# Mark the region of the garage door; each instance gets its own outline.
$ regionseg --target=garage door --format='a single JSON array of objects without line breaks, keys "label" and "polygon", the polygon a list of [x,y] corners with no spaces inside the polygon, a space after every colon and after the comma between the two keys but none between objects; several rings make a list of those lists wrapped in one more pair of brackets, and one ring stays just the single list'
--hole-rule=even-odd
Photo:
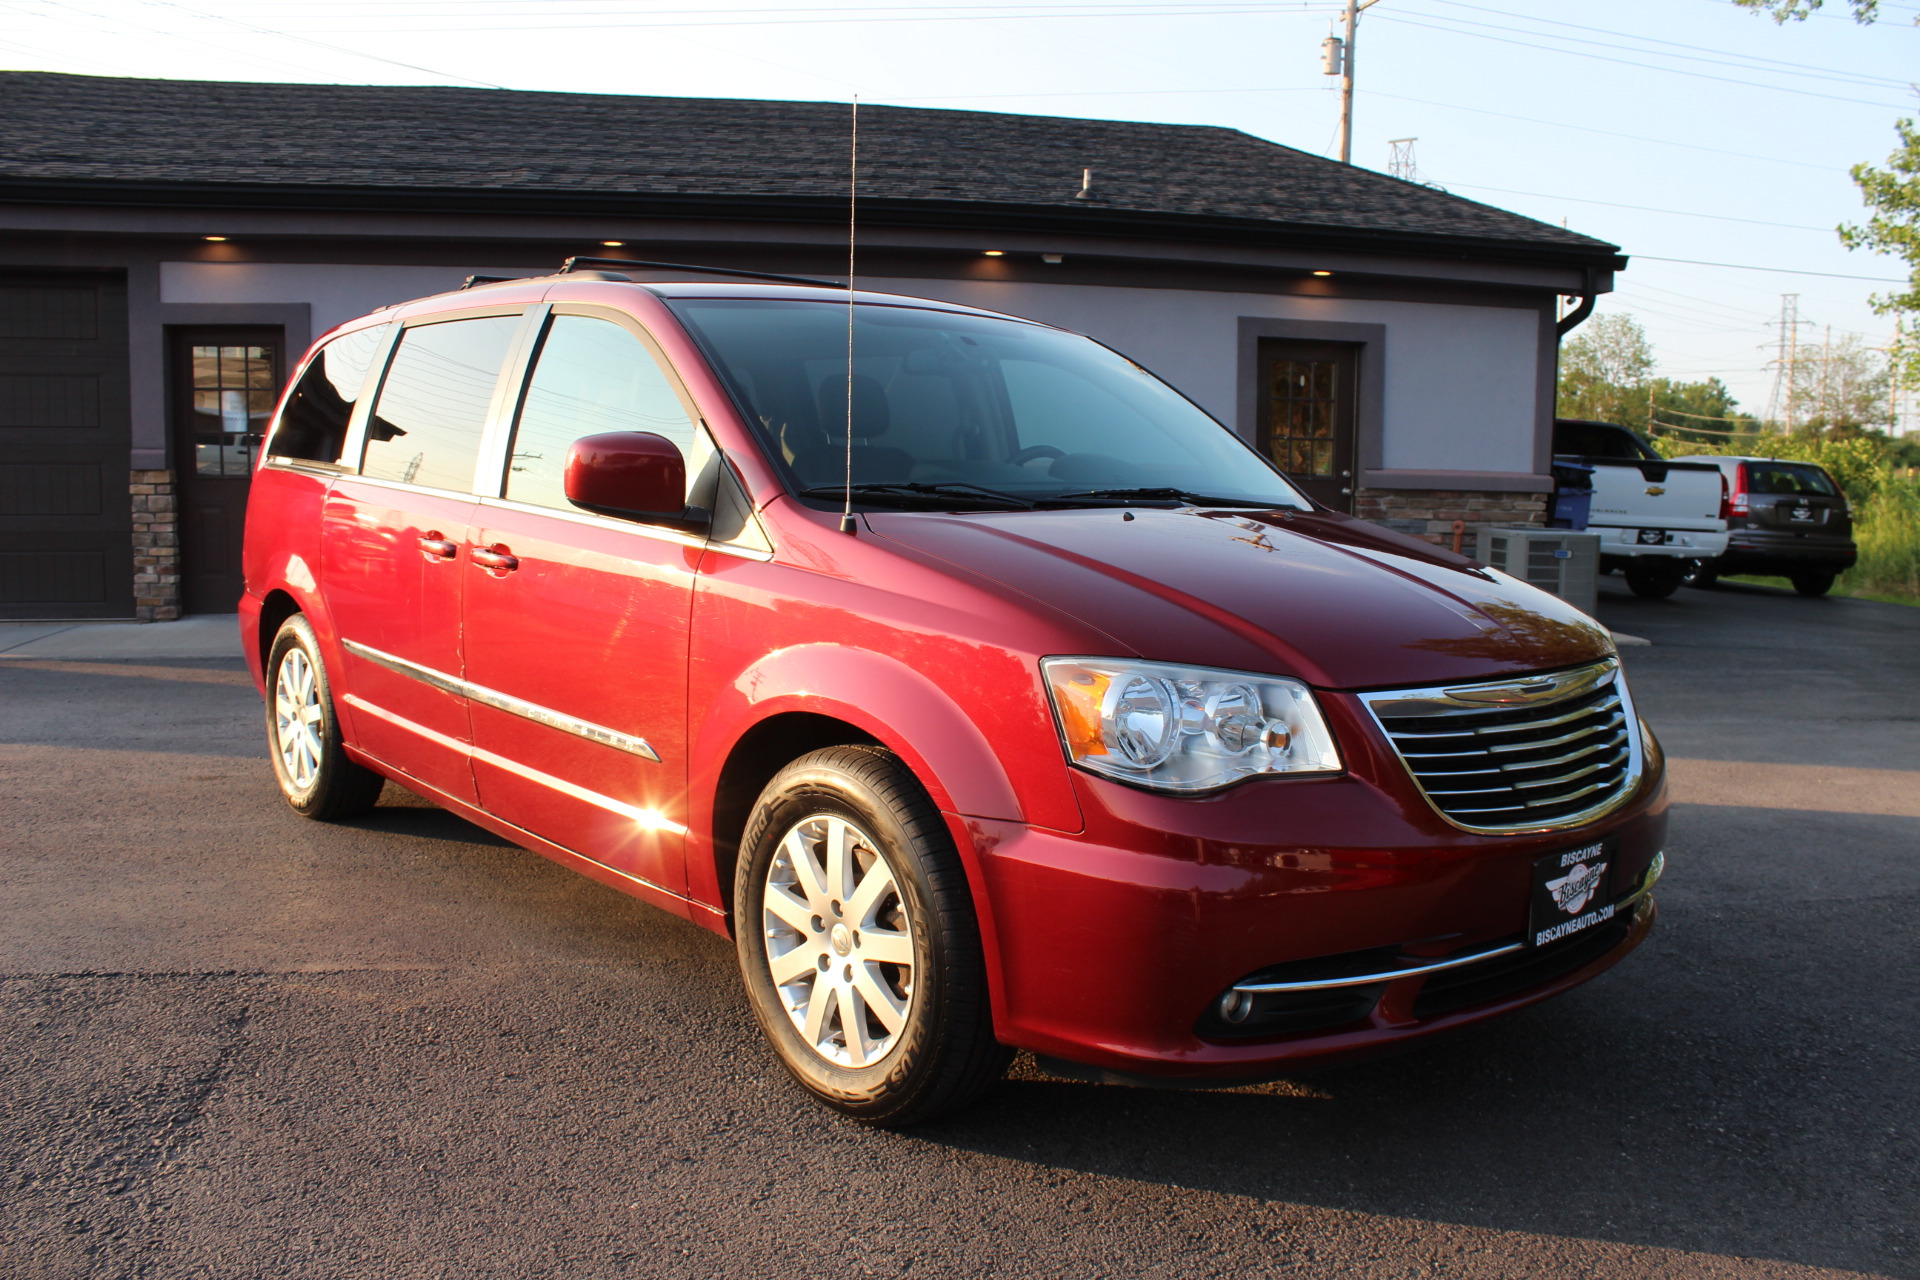
[{"label": "garage door", "polygon": [[123,275],[0,271],[0,619],[133,617],[131,519],[127,488],[130,444],[127,381],[128,349],[125,284]]}]

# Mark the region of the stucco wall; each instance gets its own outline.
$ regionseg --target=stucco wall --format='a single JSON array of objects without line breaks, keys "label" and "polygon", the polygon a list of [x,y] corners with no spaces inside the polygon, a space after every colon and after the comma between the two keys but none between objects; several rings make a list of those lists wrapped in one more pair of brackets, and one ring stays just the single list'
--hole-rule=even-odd
[{"label": "stucco wall", "polygon": [[[1382,466],[1402,471],[1534,471],[1540,362],[1540,314],[1534,308],[992,281],[863,278],[865,288],[928,296],[1038,319],[1089,334],[1144,363],[1226,423],[1234,424],[1238,381],[1238,322],[1243,317],[1383,325],[1387,331]],[[467,274],[535,275],[546,266],[408,267],[404,266],[166,262],[161,264],[162,303],[310,303],[315,334],[381,305],[456,288]]]}]

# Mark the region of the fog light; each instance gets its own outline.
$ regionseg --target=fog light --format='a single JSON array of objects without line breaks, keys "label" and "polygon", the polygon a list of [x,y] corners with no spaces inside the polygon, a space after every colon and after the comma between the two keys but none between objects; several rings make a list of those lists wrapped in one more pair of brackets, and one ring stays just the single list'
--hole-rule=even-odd
[{"label": "fog light", "polygon": [[1218,1012],[1222,1020],[1230,1024],[1238,1024],[1244,1022],[1251,1013],[1253,1005],[1252,995],[1234,989],[1222,996],[1218,1003]]}]

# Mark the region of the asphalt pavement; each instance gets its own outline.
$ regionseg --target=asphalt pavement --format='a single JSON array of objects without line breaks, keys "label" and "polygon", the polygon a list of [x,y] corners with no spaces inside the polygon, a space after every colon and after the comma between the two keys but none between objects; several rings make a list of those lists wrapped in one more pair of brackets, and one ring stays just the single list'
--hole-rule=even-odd
[{"label": "asphalt pavement", "polygon": [[1794,1277],[1845,1271],[1920,1278],[1920,609],[1735,587],[1638,602],[1608,578],[1599,612],[1612,628],[1652,641],[1623,651],[1640,706],[1675,759],[1678,796],[1655,937],[1619,968],[1561,999],[1413,1054],[1237,1092],[1162,1092],[1052,1080],[1026,1062],[977,1110],[906,1134],[870,1131],[817,1108],[783,1077],[746,1014],[728,943],[519,850],[392,787],[373,816],[334,828],[303,821],[281,805],[263,754],[260,703],[237,658],[163,655],[135,644],[29,655],[0,636],[0,1274],[10,1277],[798,1277],[923,1276]]}]

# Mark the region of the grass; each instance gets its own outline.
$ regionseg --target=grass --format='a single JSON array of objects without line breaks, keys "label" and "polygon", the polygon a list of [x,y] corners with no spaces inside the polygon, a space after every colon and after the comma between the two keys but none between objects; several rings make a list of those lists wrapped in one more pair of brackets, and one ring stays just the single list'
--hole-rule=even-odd
[{"label": "grass", "polygon": [[[1845,576],[1838,580],[1829,594],[1839,596],[1920,607],[1920,595],[1887,593],[1850,588]],[[1788,591],[1793,589],[1791,581],[1784,577],[1753,575],[1729,575],[1720,581],[1768,587]]]}]

